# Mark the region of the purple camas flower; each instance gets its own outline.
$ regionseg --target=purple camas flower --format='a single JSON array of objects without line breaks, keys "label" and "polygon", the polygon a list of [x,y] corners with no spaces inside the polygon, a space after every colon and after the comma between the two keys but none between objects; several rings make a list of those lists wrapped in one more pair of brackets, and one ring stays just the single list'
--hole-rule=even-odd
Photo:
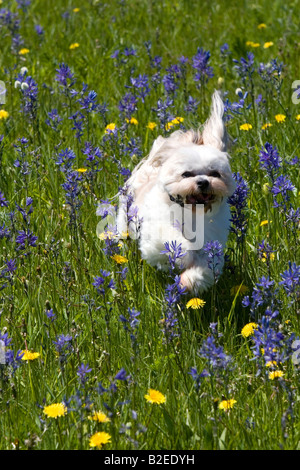
[{"label": "purple camas flower", "polygon": [[223,347],[218,344],[217,339],[217,335],[213,328],[212,333],[207,339],[203,341],[202,345],[198,353],[199,357],[200,357],[206,360],[208,364],[208,371],[205,370],[205,375],[213,376],[214,375],[218,375],[229,368],[232,364],[232,357],[225,352]]},{"label": "purple camas flower", "polygon": [[146,96],[150,94],[149,80],[148,76],[145,74],[141,74],[136,78],[132,77],[130,78],[131,86],[128,86],[128,88],[133,88],[134,92],[134,94],[144,102]]},{"label": "purple camas flower", "polygon": [[128,119],[129,120],[130,120],[133,114],[137,109],[137,101],[138,101],[137,97],[132,94],[133,93],[127,92],[124,96],[120,101],[118,107],[120,112],[123,117]]},{"label": "purple camas flower", "polygon": [[115,284],[112,278],[111,279],[112,273],[108,271],[106,271],[101,269],[100,272],[101,275],[94,278],[94,283],[92,284],[96,289],[99,294],[104,295],[106,294],[109,289],[115,289]]},{"label": "purple camas flower", "polygon": [[242,302],[244,307],[250,307],[250,311],[251,317],[255,318],[260,310],[264,309],[264,313],[272,318],[276,318],[278,314],[278,308],[280,304],[280,301],[277,296],[277,291],[274,286],[275,286],[275,282],[267,277],[262,276],[258,281],[253,289],[252,296],[245,296]]},{"label": "purple camas flower", "polygon": [[77,222],[78,216],[78,212],[81,206],[82,206],[82,202],[79,197],[81,193],[81,187],[79,183],[82,181],[82,176],[76,171],[70,171],[65,172],[65,176],[66,180],[62,185],[62,186],[65,191],[65,198],[66,196],[65,203],[69,206],[70,212],[70,223],[69,221],[70,226],[75,227]]},{"label": "purple camas flower", "polygon": [[297,265],[294,261],[294,263],[289,262],[289,269],[280,274],[282,281],[278,284],[283,286],[286,292],[289,296],[295,294],[299,293],[300,287],[300,265]]},{"label": "purple camas flower", "polygon": [[278,151],[277,147],[273,147],[270,143],[266,142],[266,144],[262,148],[259,155],[259,160],[260,166],[266,170],[268,175],[273,182],[275,177],[280,167],[281,163],[281,159],[278,153]]},{"label": "purple camas flower", "polygon": [[247,200],[249,193],[248,184],[238,172],[233,174],[233,177],[236,181],[237,185],[235,191],[232,196],[228,198],[228,202],[231,207],[231,220],[230,218],[231,225],[230,230],[235,233],[239,241],[243,240],[246,232],[247,226],[247,218],[245,212],[244,212],[247,206]]},{"label": "purple camas flower", "polygon": [[167,242],[164,243],[165,248],[166,249],[161,251],[161,254],[166,254],[168,255],[171,271],[173,271],[178,263],[178,260],[181,260],[186,254],[187,253],[182,250],[181,244],[177,244],[177,243],[178,242],[174,241],[169,242],[171,243]]},{"label": "purple camas flower", "polygon": [[209,270],[210,268],[213,272],[215,277],[218,277],[220,273],[220,268],[223,261],[223,247],[221,243],[217,240],[209,242],[208,242],[204,245],[203,250],[207,255],[207,259]]},{"label": "purple camas flower", "polygon": [[198,101],[191,96],[189,96],[188,99],[188,103],[185,107],[185,112],[188,113],[196,114],[198,109],[199,103],[199,101]]},{"label": "purple camas flower", "polygon": [[196,55],[192,57],[192,66],[195,71],[194,80],[199,83],[200,86],[207,82],[209,78],[213,77],[213,69],[212,67],[208,65],[210,58],[210,52],[206,51],[202,48],[198,48],[197,51]]},{"label": "purple camas flower", "polygon": [[37,99],[38,93],[38,88],[37,84],[31,76],[27,76],[27,71],[23,74],[18,74],[17,78],[17,82],[20,83],[19,88],[21,92],[22,100],[21,109],[25,115],[28,115],[33,121],[36,117],[38,101]]},{"label": "purple camas flower", "polygon": [[84,385],[86,382],[88,378],[87,379],[87,374],[92,371],[92,370],[87,363],[87,365],[85,365],[82,363],[78,369],[77,371],[77,375],[79,378],[79,382],[80,380],[81,385]]},{"label": "purple camas flower", "polygon": [[261,320],[258,321],[257,326],[254,330],[253,335],[253,352],[259,366],[259,372],[263,366],[266,373],[270,373],[270,367],[276,368],[291,358],[292,354],[294,353],[293,344],[296,339],[295,334],[285,335],[279,328],[279,323],[270,316],[263,316]]},{"label": "purple camas flower", "polygon": [[55,79],[61,86],[63,90],[63,92],[66,92],[71,89],[75,82],[74,74],[71,71],[67,64],[61,63],[63,64],[59,64],[59,68],[57,69],[56,70],[57,74],[55,78]]},{"label": "purple camas flower", "polygon": [[247,58],[241,58],[240,61],[233,59],[233,61],[236,65],[234,67],[237,72],[239,76],[244,82],[249,79],[251,79],[252,75],[254,72],[254,55],[251,51],[247,53]]},{"label": "purple camas flower", "polygon": [[[29,229],[25,230],[18,231],[18,234],[16,238],[17,248],[15,248],[19,251],[24,251],[31,247],[36,247],[36,242],[38,238],[38,237],[33,234]],[[30,254],[30,250],[29,252],[25,253],[25,256],[29,254]]]},{"label": "purple camas flower", "polygon": [[160,99],[157,102],[157,108],[153,108],[152,111],[154,111],[159,119],[160,123],[160,127],[164,130],[166,129],[166,124],[174,118],[174,116],[170,113],[169,108],[170,108],[174,107],[173,102],[173,100],[168,97],[166,97],[168,98],[164,101]]},{"label": "purple camas flower", "polygon": [[163,315],[162,321],[161,321],[163,333],[167,342],[171,341],[175,338],[179,337],[180,333],[179,330],[177,314],[178,305],[180,302],[182,295],[186,294],[185,288],[182,288],[180,281],[180,276],[176,275],[174,279],[174,283],[168,284],[165,290],[165,297],[166,309]]},{"label": "purple camas flower", "polygon": [[72,350],[72,341],[73,339],[71,335],[67,335],[61,334],[60,335],[56,337],[56,341],[52,341],[55,346],[55,348],[59,355],[63,356],[64,355]]},{"label": "purple camas flower", "polygon": [[286,210],[286,203],[290,200],[291,192],[293,192],[295,188],[295,186],[293,185],[288,177],[283,175],[279,175],[281,176],[278,176],[273,185],[271,189],[271,193],[273,194],[274,207],[280,207]]},{"label": "purple camas flower", "polygon": [[9,204],[7,200],[5,199],[4,195],[0,190],[0,207],[8,207],[8,203]]},{"label": "purple camas flower", "polygon": [[44,122],[56,132],[58,131],[58,127],[60,123],[61,123],[63,119],[59,116],[57,109],[53,109],[52,111],[48,112],[48,119]]},{"label": "purple camas flower", "polygon": [[60,170],[64,172],[65,172],[69,171],[72,167],[74,159],[75,161],[76,156],[74,152],[74,151],[67,147],[64,151],[60,152],[58,156],[58,161],[57,159],[56,164],[60,166]]},{"label": "purple camas flower", "polygon": [[119,320],[123,323],[124,329],[124,330],[129,332],[131,341],[134,346],[136,342],[136,335],[138,327],[141,321],[137,318],[140,314],[140,312],[133,308],[133,309],[128,308],[128,318],[123,315],[119,315]]}]

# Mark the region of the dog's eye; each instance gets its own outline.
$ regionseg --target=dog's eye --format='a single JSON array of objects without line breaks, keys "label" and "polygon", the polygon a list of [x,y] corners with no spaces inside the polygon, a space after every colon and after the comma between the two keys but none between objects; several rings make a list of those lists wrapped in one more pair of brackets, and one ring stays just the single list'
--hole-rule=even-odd
[{"label": "dog's eye", "polygon": [[193,176],[193,174],[192,173],[187,171],[188,172],[184,172],[182,175],[183,178],[188,178]]},{"label": "dog's eye", "polygon": [[219,172],[217,171],[212,171],[207,175],[209,176],[217,178],[221,178],[221,176]]}]

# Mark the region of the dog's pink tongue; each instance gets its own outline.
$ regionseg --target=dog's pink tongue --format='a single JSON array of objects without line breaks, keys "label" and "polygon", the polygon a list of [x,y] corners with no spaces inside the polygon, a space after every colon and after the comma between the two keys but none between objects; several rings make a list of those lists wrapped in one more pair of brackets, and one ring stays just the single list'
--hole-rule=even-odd
[{"label": "dog's pink tongue", "polygon": [[191,196],[189,196],[188,203],[191,204],[195,204],[197,203],[197,199],[195,197]]}]

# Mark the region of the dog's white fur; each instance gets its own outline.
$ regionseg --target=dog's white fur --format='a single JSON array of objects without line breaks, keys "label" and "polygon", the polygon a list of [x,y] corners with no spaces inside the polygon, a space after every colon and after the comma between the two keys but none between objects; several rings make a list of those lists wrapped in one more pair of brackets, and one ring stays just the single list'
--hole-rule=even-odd
[{"label": "dog's white fur", "polygon": [[[182,229],[178,230],[170,214],[171,210],[183,211],[183,207],[169,198],[179,198],[193,208],[194,213],[199,207],[204,208],[204,244],[209,241],[217,240],[224,246],[227,240],[230,223],[230,210],[226,199],[233,194],[235,187],[226,151],[227,147],[227,135],[223,119],[224,109],[223,103],[219,93],[215,92],[212,98],[212,104],[210,117],[205,124],[202,132],[190,130],[186,132],[176,131],[167,138],[158,137],[155,141],[148,157],[140,162],[133,172],[126,185],[134,200],[133,204],[138,207],[138,216],[142,221],[139,230],[139,244],[142,256],[150,264],[164,270],[168,265],[168,256],[160,253],[165,249],[165,242],[176,241],[187,254],[177,263],[181,264],[181,284],[189,290],[195,293],[200,293],[210,287],[214,281],[214,276],[207,263],[207,255],[200,249],[195,251],[191,241],[186,236],[187,232]],[[118,217],[117,226],[120,233],[125,230],[124,223],[124,207],[120,209]],[[160,229],[161,237],[149,237],[153,228],[154,220],[156,229]],[[196,198],[196,202],[203,201],[203,206],[192,205]],[[208,185],[205,192],[202,185]],[[222,269],[223,260],[218,268]],[[186,177],[190,172],[192,176]]]}]

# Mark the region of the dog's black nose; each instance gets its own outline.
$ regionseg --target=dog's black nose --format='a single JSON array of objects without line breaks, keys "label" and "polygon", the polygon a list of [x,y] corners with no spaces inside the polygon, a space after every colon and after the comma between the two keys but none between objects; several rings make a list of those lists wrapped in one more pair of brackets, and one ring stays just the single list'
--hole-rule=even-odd
[{"label": "dog's black nose", "polygon": [[201,191],[205,191],[208,187],[209,185],[209,181],[205,179],[201,179],[203,180],[199,180],[197,183],[198,186]]}]

